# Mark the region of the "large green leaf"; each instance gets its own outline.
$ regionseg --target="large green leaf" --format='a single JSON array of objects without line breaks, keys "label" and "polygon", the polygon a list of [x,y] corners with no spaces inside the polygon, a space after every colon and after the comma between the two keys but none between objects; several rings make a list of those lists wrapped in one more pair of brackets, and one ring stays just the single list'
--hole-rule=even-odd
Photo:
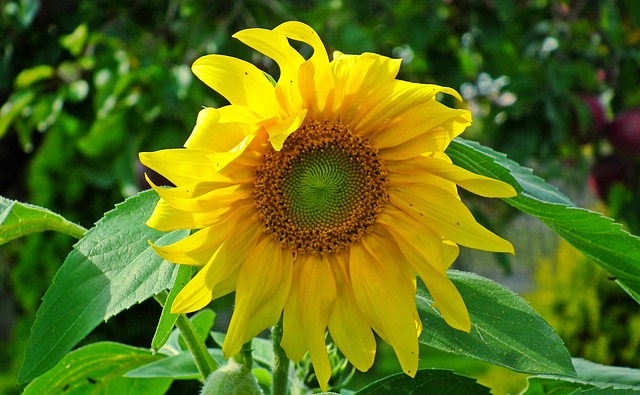
[{"label": "large green leaf", "polygon": [[55,231],[67,234],[79,239],[83,236],[86,230],[82,227],[45,208],[8,199],[0,196],[0,245],[4,244],[14,239],[33,233],[47,231]]},{"label": "large green leaf", "polygon": [[640,370],[626,367],[609,366],[596,363],[580,358],[574,358],[573,363],[578,374],[579,380],[599,387],[611,387],[623,389],[631,389],[640,390]]},{"label": "large green leaf", "polygon": [[[506,158],[504,154],[496,152],[477,143],[457,138],[446,151],[456,164],[469,170],[508,182],[521,191],[519,195],[513,198],[505,199],[508,203],[520,210],[537,217],[553,230],[579,250],[611,273],[628,293],[635,299],[640,292],[640,239],[624,231],[620,225],[598,213],[585,209],[575,207],[571,201],[554,187],[532,173],[530,169],[525,168]],[[510,172],[510,177],[506,176],[505,169]],[[517,184],[513,183],[514,178]]]},{"label": "large green leaf", "polygon": [[166,234],[148,228],[145,223],[158,199],[155,192],[147,191],[127,200],[105,215],[78,243],[62,265],[45,295],[36,316],[26,350],[25,359],[18,377],[19,382],[26,382],[42,374],[52,367],[83,338],[101,322],[169,287],[176,272],[176,266],[159,258],[147,243],[150,239],[161,245],[175,242],[186,235],[188,231],[178,231]]},{"label": "large green leaf", "polygon": [[554,376],[542,376],[530,377],[528,380],[528,387],[521,395],[568,394],[580,389],[577,393],[592,393],[591,390],[595,395],[600,390],[604,394],[612,393],[613,394],[625,393],[634,394],[640,394],[640,370],[624,367],[608,366],[595,363],[583,359],[575,358],[573,361],[578,377]]},{"label": "large green leaf", "polygon": [[107,394],[131,394],[160,395],[165,393],[172,382],[170,378],[155,379],[122,377],[124,373],[139,366],[164,358],[147,350],[116,343],[105,342],[93,344],[83,347],[68,354],[52,369],[29,384],[22,395],[62,394],[69,395]]},{"label": "large green leaf", "polygon": [[[128,372],[125,376],[135,378],[156,378],[154,377],[169,378],[178,380],[200,379],[201,375],[192,355],[189,351],[185,351],[180,354],[170,356],[159,360],[153,361],[143,366],[138,367]],[[225,364],[225,359],[220,348],[211,348],[207,350],[220,366]]]},{"label": "large green leaf", "polygon": [[477,359],[525,373],[543,374],[560,374],[574,377],[574,371],[570,356],[562,341],[551,328],[526,301],[502,285],[477,275],[468,272],[450,271],[449,276],[460,292],[467,306],[473,324],[470,334],[452,328],[442,319],[440,313],[433,307],[433,298],[420,286],[417,295],[417,304],[423,323],[423,332],[419,338],[420,342],[437,349]]},{"label": "large green leaf", "polygon": [[476,380],[465,376],[458,375],[448,370],[424,369],[418,371],[413,379],[405,374],[396,374],[377,381],[358,391],[353,395],[377,395],[400,394],[412,395],[425,394],[452,395],[490,395],[490,389],[477,383]]}]

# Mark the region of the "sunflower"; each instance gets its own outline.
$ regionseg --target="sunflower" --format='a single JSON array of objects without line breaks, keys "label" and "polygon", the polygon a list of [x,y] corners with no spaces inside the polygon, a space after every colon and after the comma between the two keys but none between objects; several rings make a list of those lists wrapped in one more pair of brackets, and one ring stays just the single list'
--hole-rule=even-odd
[{"label": "sunflower", "polygon": [[[175,188],[160,188],[149,182],[161,198],[147,224],[157,230],[193,229],[198,231],[172,245],[152,247],[164,259],[179,264],[199,266],[199,271],[174,300],[172,313],[187,313],[201,309],[214,299],[235,291],[235,307],[222,349],[226,357],[239,353],[243,344],[283,318],[283,336],[281,344],[290,359],[297,363],[308,352],[321,387],[326,390],[331,371],[325,340],[326,330],[346,358],[358,369],[366,372],[373,364],[376,347],[374,332],[393,348],[405,373],[413,377],[418,366],[418,337],[422,329],[415,302],[416,273],[427,286],[444,320],[452,327],[470,332],[470,320],[463,300],[446,273],[459,251],[458,245],[489,251],[514,253],[510,243],[478,224],[457,193],[457,186],[486,197],[509,197],[517,194],[508,184],[475,174],[454,165],[443,150],[472,123],[468,110],[448,108],[435,99],[440,92],[462,100],[454,89],[395,79],[402,61],[371,53],[348,55],[335,51],[331,62],[322,41],[311,27],[299,22],[286,22],[271,30],[255,28],[240,31],[233,36],[276,62],[281,70],[276,84],[250,62],[222,55],[208,55],[197,59],[191,68],[196,76],[230,102],[226,107],[201,109],[193,131],[183,147],[139,154],[143,164],[165,176]],[[307,43],[314,51],[306,60],[288,41]]]}]

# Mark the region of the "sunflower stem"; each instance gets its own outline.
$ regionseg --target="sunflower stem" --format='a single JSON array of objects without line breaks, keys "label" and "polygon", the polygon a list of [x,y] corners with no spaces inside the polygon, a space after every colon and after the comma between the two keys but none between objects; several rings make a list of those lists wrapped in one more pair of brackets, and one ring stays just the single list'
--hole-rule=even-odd
[{"label": "sunflower stem", "polygon": [[194,327],[185,314],[180,314],[176,322],[176,326],[180,331],[186,344],[193,356],[197,367],[204,380],[215,370],[220,366],[218,364],[209,353],[203,341],[199,337]]},{"label": "sunflower stem", "polygon": [[242,370],[241,368],[242,373],[246,373],[251,372],[253,363],[252,354],[252,340],[244,344],[240,352],[233,357],[235,361],[242,365]]},{"label": "sunflower stem", "polygon": [[[195,329],[195,328],[185,314],[179,314],[175,324],[180,331],[186,344],[193,356],[197,367],[204,380],[215,370],[220,366],[218,364],[209,353],[204,343],[199,337]],[[163,308],[168,298],[168,293],[165,291],[153,296],[156,300]]]},{"label": "sunflower stem", "polygon": [[287,395],[288,380],[289,360],[284,350],[280,344],[282,339],[283,329],[283,322],[282,317],[272,330],[272,339],[274,350],[274,358],[273,371],[272,388],[271,395]]}]

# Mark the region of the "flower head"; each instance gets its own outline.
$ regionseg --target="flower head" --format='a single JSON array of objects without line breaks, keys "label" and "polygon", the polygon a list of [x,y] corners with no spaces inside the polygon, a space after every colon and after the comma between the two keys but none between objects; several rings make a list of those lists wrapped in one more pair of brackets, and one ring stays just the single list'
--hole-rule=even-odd
[{"label": "flower head", "polygon": [[[445,321],[454,328],[469,332],[471,323],[463,299],[445,273],[458,254],[458,245],[484,250],[513,253],[513,245],[478,224],[458,196],[457,186],[486,197],[515,196],[514,188],[503,182],[480,176],[453,165],[443,150],[472,122],[467,110],[448,108],[435,100],[438,92],[460,97],[450,88],[396,80],[401,61],[370,53],[351,55],[334,52],[331,62],[319,37],[311,27],[299,22],[287,22],[272,30],[246,29],[233,36],[276,61],[281,71],[275,87],[252,63],[218,54],[200,57],[191,68],[199,78],[229,101],[230,106],[203,109],[184,148],[140,154],[141,161],[177,185],[172,189],[153,187],[161,198],[147,224],[157,230],[198,229],[195,233],[170,246],[153,246],[159,255],[174,263],[200,266],[200,270],[179,294],[172,307],[172,312],[191,312],[205,307],[211,300],[235,291],[235,307],[223,347],[226,356],[237,354],[243,344],[277,321],[283,313],[283,347],[291,360],[299,361],[308,351],[321,386],[326,389],[331,372],[325,341],[326,329],[337,346],[355,367],[365,372],[373,363],[376,348],[374,332],[393,347],[404,371],[413,377],[418,365],[418,336],[422,329],[415,302],[416,274],[424,281]],[[307,60],[290,45],[289,40],[304,42],[313,48],[313,55]]]}]

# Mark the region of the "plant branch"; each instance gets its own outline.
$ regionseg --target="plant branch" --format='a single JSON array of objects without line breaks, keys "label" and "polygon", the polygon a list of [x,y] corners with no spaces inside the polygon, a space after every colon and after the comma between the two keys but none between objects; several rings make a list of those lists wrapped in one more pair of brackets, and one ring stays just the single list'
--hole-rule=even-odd
[{"label": "plant branch", "polygon": [[280,344],[282,339],[283,329],[283,322],[282,317],[272,330],[272,339],[274,351],[274,360],[273,371],[272,388],[271,395],[286,395],[288,392],[288,380],[289,360],[284,350]]}]

